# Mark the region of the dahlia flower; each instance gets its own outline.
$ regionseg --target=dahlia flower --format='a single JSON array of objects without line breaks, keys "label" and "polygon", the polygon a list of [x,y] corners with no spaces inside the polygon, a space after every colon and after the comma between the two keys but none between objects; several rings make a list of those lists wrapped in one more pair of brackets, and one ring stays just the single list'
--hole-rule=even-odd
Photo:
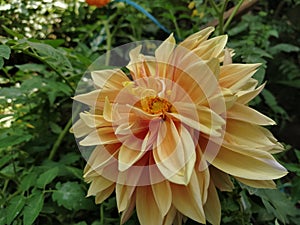
[{"label": "dahlia flower", "polygon": [[130,61],[126,67],[129,72],[125,73],[123,69],[109,69],[92,71],[91,76],[96,90],[75,96],[74,99],[89,106],[89,110],[80,113],[80,118],[73,126],[72,130],[76,137],[80,139],[79,146],[93,146],[94,149],[88,159],[84,174],[85,181],[91,184],[87,196],[95,196],[96,203],[101,203],[115,191],[118,210],[121,214],[121,224],[128,220],[135,209],[141,225],[163,225],[180,224],[188,218],[201,223],[221,224],[221,208],[217,190],[228,191],[233,189],[232,178],[255,188],[276,188],[273,180],[284,176],[288,171],[273,158],[272,154],[281,151],[283,147],[264,126],[276,124],[273,120],[246,105],[263,89],[264,85],[257,87],[258,82],[251,77],[256,71],[260,64],[240,64],[232,63],[231,56],[234,52],[225,48],[227,40],[226,34],[208,39],[214,29],[209,27],[190,36],[177,46],[172,34],[155,50],[154,55],[142,54],[142,46],[132,49],[129,54]]}]

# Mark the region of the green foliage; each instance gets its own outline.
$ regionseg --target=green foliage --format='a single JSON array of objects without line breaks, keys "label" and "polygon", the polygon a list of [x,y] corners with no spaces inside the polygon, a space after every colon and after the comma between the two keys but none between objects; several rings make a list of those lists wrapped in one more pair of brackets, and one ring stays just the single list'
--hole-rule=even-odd
[{"label": "green foliage", "polygon": [[[114,2],[103,8],[88,7],[83,1],[75,0],[56,1],[46,0],[41,1],[15,0],[10,3],[2,0],[0,6],[0,162],[0,224],[75,224],[82,225],[87,224],[98,225],[119,224],[119,218],[114,195],[98,206],[93,203],[94,199],[85,197],[88,186],[82,179],[82,173],[85,163],[78,150],[73,137],[68,131],[71,125],[72,99],[77,83],[88,67],[97,57],[114,47],[133,41],[149,39],[163,39],[169,35],[163,31],[144,15],[132,7]],[[235,49],[234,61],[244,63],[263,63],[254,76],[261,84],[268,79],[267,88],[251,104],[277,121],[280,126],[273,130],[281,141],[287,143],[288,150],[277,157],[290,171],[289,175],[278,181],[279,190],[258,190],[239,184],[233,192],[219,192],[222,205],[222,224],[299,224],[300,178],[300,145],[297,133],[299,126],[299,97],[300,79],[299,56],[300,46],[298,13],[300,1],[260,1],[248,11],[228,22],[222,20],[222,12],[237,6],[241,1],[209,1],[195,0],[193,5],[191,1],[183,0],[178,1],[166,0],[143,1],[137,0],[136,2],[158,19],[160,23],[173,32],[179,41],[213,21],[218,22],[216,34],[226,33],[230,36],[228,47]],[[135,213],[125,225],[139,224]],[[186,224],[197,224],[189,219]]]}]

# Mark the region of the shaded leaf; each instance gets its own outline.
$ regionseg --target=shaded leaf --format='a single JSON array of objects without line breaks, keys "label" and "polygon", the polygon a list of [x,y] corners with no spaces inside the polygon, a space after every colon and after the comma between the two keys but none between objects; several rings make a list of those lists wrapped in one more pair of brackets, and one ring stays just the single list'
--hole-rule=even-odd
[{"label": "shaded leaf", "polygon": [[40,175],[37,181],[37,187],[43,188],[53,180],[57,176],[59,171],[58,167],[55,167],[48,170]]},{"label": "shaded leaf", "polygon": [[21,211],[23,208],[25,204],[25,197],[22,195],[18,195],[14,197],[9,201],[9,204],[7,208],[6,209],[6,220],[7,224],[11,224],[12,222]]},{"label": "shaded leaf", "polygon": [[23,216],[23,224],[26,225],[32,225],[34,221],[35,221],[39,214],[42,209],[44,202],[44,197],[42,192],[40,191],[35,191],[26,201],[26,206],[24,207]]}]

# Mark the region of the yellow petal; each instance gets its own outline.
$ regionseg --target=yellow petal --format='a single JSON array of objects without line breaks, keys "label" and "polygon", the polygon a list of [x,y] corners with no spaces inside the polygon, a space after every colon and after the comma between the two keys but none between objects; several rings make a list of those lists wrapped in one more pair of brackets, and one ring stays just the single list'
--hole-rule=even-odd
[{"label": "yellow petal", "polygon": [[141,225],[153,225],[153,224],[157,225],[162,224],[163,220],[163,218],[154,198],[152,191],[151,186],[138,186],[136,190],[136,209],[138,218]]},{"label": "yellow petal", "polygon": [[228,110],[227,114],[227,118],[238,120],[254,124],[261,125],[273,125],[277,124],[273,120],[259,112],[247,106],[237,103],[236,103]]},{"label": "yellow petal", "polygon": [[208,27],[206,28],[201,30],[193,34],[188,37],[183,41],[179,44],[181,46],[191,50],[195,48],[208,38],[210,34],[214,31],[214,28],[212,27]]},{"label": "yellow petal", "polygon": [[267,152],[252,149],[250,156],[250,149],[247,153],[242,150],[237,149],[234,151],[225,147],[221,147],[217,155],[213,161],[212,165],[221,170],[231,175],[247,179],[266,180],[270,180],[279,178],[284,176],[287,174],[287,170],[275,160],[273,156]]},{"label": "yellow petal", "polygon": [[81,141],[79,143],[80,145],[85,146],[101,145],[106,144],[111,144],[118,143],[119,141],[117,137],[116,137],[114,133],[114,129],[111,127],[100,127],[93,131]]},{"label": "yellow petal", "polygon": [[90,113],[84,112],[86,113],[80,113],[80,117],[88,127],[93,128],[108,126],[111,126],[111,123],[104,119],[105,118],[101,115],[95,115]]},{"label": "yellow petal", "polygon": [[169,211],[165,217],[164,218],[163,224],[161,225],[172,225],[175,219],[175,218],[177,211],[175,207],[171,206],[170,210]]},{"label": "yellow petal", "polygon": [[237,102],[241,103],[242,104],[246,104],[256,97],[264,88],[266,83],[263,84],[256,89],[252,90],[252,89],[244,91],[241,91],[237,93],[238,99],[237,97]]},{"label": "yellow petal", "polygon": [[239,182],[240,180],[240,182],[252,187],[257,188],[264,188],[275,189],[276,187],[276,185],[274,181],[272,180],[253,180],[247,179],[236,177],[235,177]]},{"label": "yellow petal", "polygon": [[115,186],[115,184],[112,185],[106,189],[102,191],[97,193],[95,200],[96,204],[100,204],[105,200],[113,193]]},{"label": "yellow petal", "polygon": [[175,184],[171,184],[172,191],[172,195],[173,203],[174,207],[184,215],[200,223],[205,223],[205,217],[203,208],[202,203],[201,191],[198,185],[199,185],[195,174],[194,173],[191,177],[191,181],[190,182],[187,186]]},{"label": "yellow petal", "polygon": [[145,153],[146,152],[141,150],[143,149],[132,149],[127,146],[124,144],[123,144],[120,149],[119,154],[119,170],[121,171],[125,171],[141,158]]},{"label": "yellow petal", "polygon": [[135,188],[134,186],[130,186],[121,184],[116,184],[116,198],[118,210],[120,212],[124,211],[128,207],[131,202],[131,198],[135,190]]},{"label": "yellow petal", "polygon": [[111,185],[115,183],[101,176],[96,176],[98,177],[94,177],[92,181],[88,190],[87,196],[94,196],[98,193],[103,191],[111,186]]},{"label": "yellow petal", "polygon": [[75,137],[78,138],[85,136],[89,133],[93,131],[94,129],[91,128],[87,126],[85,122],[81,119],[80,119],[75,122],[70,130],[70,132],[74,133]]},{"label": "yellow petal", "polygon": [[[155,57],[157,62],[160,63],[166,63],[166,65],[169,61],[170,56],[171,56],[176,45],[176,42],[174,36],[173,38],[173,34],[171,34],[155,51]],[[159,75],[163,75],[164,74],[165,70],[160,71],[163,72],[163,73]]]},{"label": "yellow petal", "polygon": [[163,217],[167,214],[171,206],[172,200],[172,196],[171,189],[170,185],[168,181],[161,181],[163,182],[153,184],[151,185],[154,198],[159,209]]},{"label": "yellow petal", "polygon": [[220,74],[220,79],[219,81],[221,86],[227,88],[237,88],[245,84],[250,77],[255,73],[257,68],[261,64],[229,64],[221,67]]},{"label": "yellow petal", "polygon": [[74,97],[72,98],[75,100],[83,103],[90,106],[94,106],[96,104],[98,96],[99,96],[100,92],[100,90],[95,90],[90,92],[89,92],[85,94],[77,95]]},{"label": "yellow petal", "polygon": [[175,125],[172,120],[165,120],[160,123],[159,131],[156,145],[153,149],[153,155],[157,166],[166,179],[172,182],[180,184],[188,184],[196,158],[195,150],[195,146],[192,138],[184,126],[180,126],[180,131],[178,131]]},{"label": "yellow petal", "polygon": [[106,95],[105,100],[103,114],[104,119],[110,122],[112,122],[112,107],[109,101],[109,99]]},{"label": "yellow petal", "polygon": [[134,211],[136,200],[136,196],[135,192],[134,192],[130,200],[130,202],[126,209],[123,212],[121,218],[120,224],[123,224],[130,218]]},{"label": "yellow petal", "polygon": [[122,83],[129,80],[125,74],[119,69],[110,69],[108,70],[92,71],[91,74],[93,80],[96,86],[101,89],[105,88],[110,89],[122,89]]},{"label": "yellow petal", "polygon": [[208,190],[208,196],[207,201],[204,206],[204,209],[207,221],[208,221],[213,225],[219,225],[221,221],[221,205],[219,199],[218,194],[214,185],[211,181]]}]

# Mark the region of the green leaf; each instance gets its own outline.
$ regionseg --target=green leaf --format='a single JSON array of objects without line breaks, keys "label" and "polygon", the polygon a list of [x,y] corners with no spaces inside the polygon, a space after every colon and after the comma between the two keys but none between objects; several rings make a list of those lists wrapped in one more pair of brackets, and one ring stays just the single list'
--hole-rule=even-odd
[{"label": "green leaf", "polygon": [[25,197],[22,195],[18,195],[14,197],[9,201],[9,204],[7,208],[6,209],[6,220],[7,224],[11,224],[12,222],[21,211],[23,208],[25,204]]},{"label": "green leaf", "polygon": [[49,123],[51,131],[56,134],[60,134],[62,132],[62,128],[58,125],[52,122]]},{"label": "green leaf", "polygon": [[92,207],[93,205],[90,199],[86,199],[85,196],[85,192],[77,182],[68,182],[61,184],[59,181],[56,185],[56,189],[53,193],[52,196],[53,201],[57,202],[59,206],[62,206],[70,210],[77,209],[75,210],[83,209],[87,209]]},{"label": "green leaf", "polygon": [[283,81],[277,81],[275,82],[281,84],[291,87],[296,88],[300,88],[300,81],[299,79],[297,80]]},{"label": "green leaf", "polygon": [[6,59],[9,59],[11,53],[11,49],[6,45],[0,45],[0,57],[2,57]]},{"label": "green leaf", "polygon": [[58,167],[55,167],[51,169],[46,171],[47,172],[42,173],[37,180],[37,187],[42,188],[43,188],[52,181],[53,181],[58,174],[59,170]]},{"label": "green leaf", "polygon": [[3,68],[4,62],[3,58],[1,56],[0,58],[0,69]]},{"label": "green leaf", "polygon": [[36,183],[37,175],[38,174],[31,172],[33,173],[30,173],[24,176],[21,181],[20,186],[19,186],[22,191],[26,191]]},{"label": "green leaf", "polygon": [[297,46],[285,43],[282,43],[278,44],[270,48],[269,50],[272,54],[273,55],[274,55],[280,52],[284,52],[288,53],[293,52],[299,52],[300,50],[300,48]]},{"label": "green leaf", "polygon": [[28,198],[26,202],[26,206],[24,207],[23,216],[23,224],[26,225],[32,225],[38,216],[40,212],[42,209],[44,202],[44,197],[42,192],[40,191],[36,191]]},{"label": "green leaf", "polygon": [[25,134],[21,136],[11,135],[13,136],[8,136],[2,139],[0,143],[0,148],[4,148],[10,146],[12,146],[29,141],[32,137],[33,136],[29,134]]},{"label": "green leaf", "polygon": [[21,39],[25,37],[21,34],[19,34],[19,33],[14,31],[3,25],[2,26],[2,27],[5,31],[6,33],[14,37],[18,37],[16,38]]}]

